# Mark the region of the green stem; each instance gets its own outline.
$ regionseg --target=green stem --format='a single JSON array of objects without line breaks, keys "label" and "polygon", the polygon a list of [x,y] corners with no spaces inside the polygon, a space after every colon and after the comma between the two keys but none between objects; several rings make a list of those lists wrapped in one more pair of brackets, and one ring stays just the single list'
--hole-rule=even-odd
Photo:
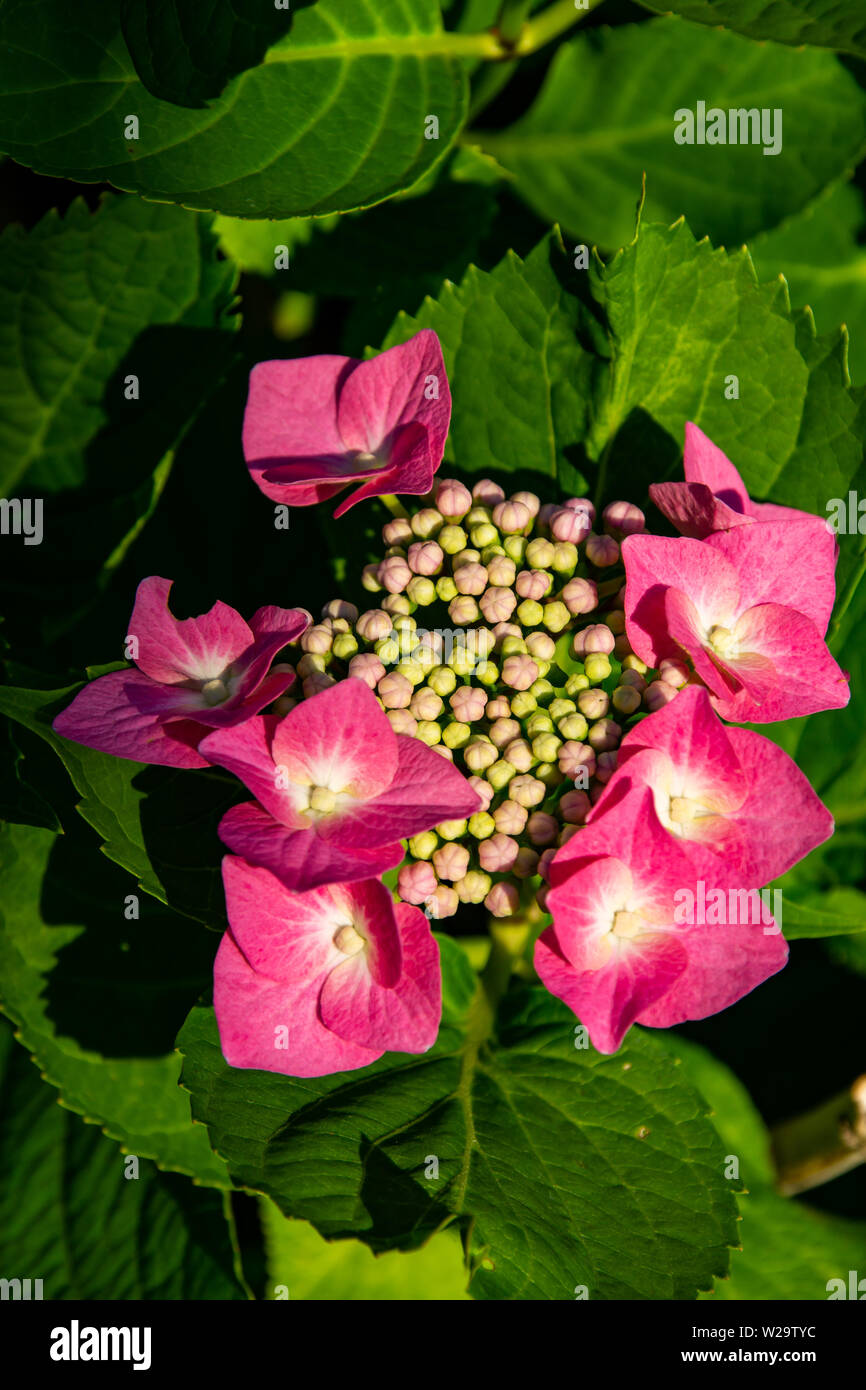
[{"label": "green stem", "polygon": [[502,42],[510,46],[516,42],[525,24],[534,0],[502,0],[495,28]]},{"label": "green stem", "polygon": [[409,513],[399,500],[397,496],[384,494],[380,496],[380,500],[391,513],[394,517],[405,519],[409,518]]},{"label": "green stem", "polygon": [[535,52],[567,30],[600,4],[603,0],[586,0],[585,8],[577,9],[574,0],[559,0],[525,25],[514,47],[514,54],[519,57]]},{"label": "green stem", "polygon": [[772,1131],[772,1149],[777,1172],[777,1185],[781,1195],[792,1196],[824,1183],[866,1161],[866,1075],[858,1078],[849,1089],[810,1111],[775,1127]]}]

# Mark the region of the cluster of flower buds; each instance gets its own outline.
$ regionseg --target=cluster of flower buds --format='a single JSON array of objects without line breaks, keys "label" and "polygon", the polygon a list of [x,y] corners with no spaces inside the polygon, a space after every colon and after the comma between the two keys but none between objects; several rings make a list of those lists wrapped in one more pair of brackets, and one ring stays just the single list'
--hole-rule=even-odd
[{"label": "cluster of flower buds", "polygon": [[[688,667],[669,660],[655,674],[632,652],[625,634],[620,542],[644,529],[644,514],[630,502],[613,502],[603,511],[596,531],[594,505],[583,497],[545,506],[529,491],[507,497],[499,486],[486,478],[470,489],[446,478],[416,514],[390,520],[383,528],[384,557],[364,570],[363,587],[377,596],[377,606],[363,612],[342,599],[331,600],[301,638],[295,692],[307,698],[348,676],[362,679],[376,694],[396,732],[420,739],[459,767],[483,800],[483,809],[467,820],[449,821],[408,841],[411,859],[398,873],[398,894],[407,902],[426,906],[431,916],[450,917],[462,902],[483,903],[494,916],[510,916],[535,890],[556,850],[575,833],[616,768],[618,744],[637,718],[666,704],[690,678]],[[283,714],[294,702],[283,696],[275,710]]]}]

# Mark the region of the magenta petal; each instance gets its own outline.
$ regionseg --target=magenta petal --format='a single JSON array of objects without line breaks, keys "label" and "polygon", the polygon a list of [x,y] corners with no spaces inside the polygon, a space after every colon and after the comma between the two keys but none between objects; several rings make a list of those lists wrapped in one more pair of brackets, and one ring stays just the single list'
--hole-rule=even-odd
[{"label": "magenta petal", "polygon": [[[398,767],[397,737],[373,693],[363,681],[351,678],[342,681],[302,702],[285,717],[276,728],[273,740],[273,759],[276,764],[285,768],[289,779],[338,790],[349,789],[352,795],[365,802],[389,786]],[[394,836],[380,835],[366,843],[379,844]],[[340,825],[350,817],[341,815],[333,824]]]},{"label": "magenta petal", "polygon": [[730,698],[718,694],[713,700],[714,707],[721,716],[734,722],[771,722],[845,706],[851,697],[847,679],[829,652],[818,629],[808,618],[790,608],[768,603],[747,610],[737,622],[734,632],[742,654],[726,659],[726,664],[744,688]]},{"label": "magenta petal", "polygon": [[438,336],[431,330],[422,330],[405,343],[397,345],[360,364],[344,382],[339,394],[338,425],[345,449],[376,454],[386,463],[391,463],[403,432],[407,427],[422,426],[426,433],[425,448],[433,473],[441,460],[450,422],[451,396]]},{"label": "magenta petal", "polygon": [[157,682],[176,684],[185,680],[202,681],[217,677],[253,643],[253,633],[241,616],[234,609],[219,601],[206,613],[195,618],[176,620],[168,608],[172,581],[152,576],[139,584],[127,635],[138,640],[138,655],[134,658],[140,670]]},{"label": "magenta petal", "polygon": [[[481,809],[481,800],[468,781],[454,766],[419,740],[405,735],[396,735],[399,763],[392,782],[379,795],[329,823],[323,821],[321,833],[336,842],[354,849],[375,846],[384,840],[409,837],[431,828],[446,819],[459,819],[470,816]],[[362,684],[351,680],[348,684]]]},{"label": "magenta petal", "polygon": [[400,843],[387,844],[369,849],[361,849],[323,840],[315,830],[291,830],[281,825],[256,803],[250,802],[232,808],[221,818],[219,835],[228,847],[251,863],[267,868],[288,888],[297,892],[305,892],[326,884],[351,881],[377,876],[398,865],[405,855]]},{"label": "magenta petal", "polygon": [[321,1076],[368,1066],[381,1056],[382,1049],[368,1050],[339,1037],[320,1022],[317,1011],[317,991],[313,988],[299,989],[255,972],[229,933],[224,934],[214,965],[214,1005],[222,1050],[229,1065],[304,1077]]},{"label": "magenta petal", "polygon": [[795,762],[777,744],[753,731],[730,728],[727,732],[749,785],[749,797],[735,815],[745,846],[740,870],[742,882],[764,885],[779,877],[817,846],[829,839],[833,832],[833,819]]},{"label": "magenta petal", "polygon": [[670,1027],[688,1020],[701,1019],[727,1008],[784,967],[788,957],[788,946],[781,934],[764,934],[775,927],[771,920],[753,923],[693,926],[684,938],[688,954],[688,967],[669,987],[665,994],[642,1011],[638,1019],[641,1024],[654,1027]]},{"label": "magenta petal", "polygon": [[241,780],[263,806],[271,817],[290,830],[309,828],[309,819],[297,808],[297,793],[293,785],[283,786],[273,759],[271,748],[276,719],[270,716],[256,715],[233,727],[214,731],[201,741],[200,751],[209,762],[223,767]]},{"label": "magenta petal", "polygon": [[[244,454],[251,476],[264,493],[275,500],[310,504],[333,494],[345,483],[328,478],[327,467],[344,465],[346,449],[337,427],[337,398],[340,382],[358,366],[357,360],[330,354],[307,358],[261,362],[251,371],[242,434]],[[300,466],[300,485],[308,495],[298,494],[297,498],[281,496],[281,484],[295,482],[291,475],[282,478],[280,469],[283,465]],[[321,478],[327,480],[324,489],[307,480]]]},{"label": "magenta petal", "polygon": [[738,526],[754,524],[754,518],[736,511],[714,496],[709,487],[705,483],[669,482],[649,485],[649,493],[656,506],[677,528],[681,534],[691,538],[703,539],[718,531],[724,531]]},{"label": "magenta petal", "polygon": [[666,589],[664,597],[664,614],[669,637],[691,661],[697,675],[718,696],[728,698],[736,694],[740,687],[737,676],[716,656],[711,655],[704,644],[704,634],[696,608],[687,595],[676,589]]},{"label": "magenta petal", "polygon": [[205,731],[202,726],[187,719],[166,721],[139,708],[139,701],[159,689],[144,675],[132,669],[109,673],[91,682],[83,688],[68,707],[54,719],[53,728],[61,736],[88,747],[140,762],[186,768],[206,767],[208,761],[197,752],[196,746]]},{"label": "magenta petal", "polygon": [[752,505],[747,491],[737,470],[721,449],[712,442],[704,432],[692,422],[688,422],[685,427],[684,470],[686,481],[690,483],[702,483],[708,486],[711,492],[732,510],[747,516],[752,513]]},{"label": "magenta petal", "polygon": [[396,909],[402,940],[404,969],[394,987],[386,988],[374,980],[362,953],[339,964],[328,974],[322,989],[319,1004],[320,1016],[327,1027],[344,1038],[366,1047],[383,1047],[388,1051],[419,1053],[427,1051],[436,1040],[441,1013],[441,983],[438,948],[423,912],[406,904],[399,904]]},{"label": "magenta petal", "polygon": [[678,654],[670,639],[665,611],[665,591],[672,588],[684,591],[696,609],[702,624],[707,627],[730,621],[739,609],[739,580],[734,565],[705,542],[689,538],[673,539],[648,535],[631,535],[623,542],[622,551],[626,572],[625,615],[629,641],[640,659],[655,667],[664,656]]}]

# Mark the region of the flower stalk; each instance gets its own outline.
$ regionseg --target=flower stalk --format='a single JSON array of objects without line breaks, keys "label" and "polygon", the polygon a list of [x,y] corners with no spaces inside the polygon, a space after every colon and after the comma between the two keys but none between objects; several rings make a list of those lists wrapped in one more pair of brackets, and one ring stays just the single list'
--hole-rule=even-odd
[{"label": "flower stalk", "polygon": [[777,1174],[777,1188],[782,1195],[793,1196],[829,1181],[866,1161],[866,1074],[862,1074],[846,1089],[812,1110],[776,1126],[771,1132],[773,1157]]}]

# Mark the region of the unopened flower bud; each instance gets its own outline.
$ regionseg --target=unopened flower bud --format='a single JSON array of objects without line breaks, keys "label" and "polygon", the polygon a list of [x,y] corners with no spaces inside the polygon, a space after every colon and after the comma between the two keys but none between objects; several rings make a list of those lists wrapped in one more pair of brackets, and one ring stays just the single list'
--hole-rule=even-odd
[{"label": "unopened flower bud", "polygon": [[438,598],[444,602],[448,603],[457,596],[458,591],[452,575],[442,575],[437,579],[435,587]]},{"label": "unopened flower bud", "polygon": [[379,681],[385,674],[385,667],[378,657],[371,653],[365,653],[352,657],[349,663],[349,677],[361,679],[371,689],[375,689]]},{"label": "unopened flower bud", "polygon": [[607,716],[610,702],[607,692],[597,688],[591,688],[578,693],[577,704],[579,712],[588,720],[592,721]]},{"label": "unopened flower bud", "polygon": [[508,794],[510,799],[527,808],[540,804],[544,799],[546,792],[545,784],[531,775],[522,775],[513,778],[510,783]]},{"label": "unopened flower bud", "polygon": [[549,733],[554,731],[554,721],[548,712],[543,710],[536,710],[528,720],[526,726],[527,735],[532,739],[542,733]]},{"label": "unopened flower bud", "polygon": [[470,535],[472,545],[480,550],[488,546],[497,544],[499,540],[499,534],[495,527],[490,522],[484,522],[472,528]]},{"label": "unopened flower bud", "polygon": [[483,902],[491,887],[491,879],[489,874],[476,870],[470,870],[457,884],[456,892],[461,902],[479,904]]},{"label": "unopened flower bud", "polygon": [[502,488],[492,480],[485,478],[480,480],[473,486],[472,497],[478,503],[491,509],[504,499],[505,494]]},{"label": "unopened flower bud", "polygon": [[683,662],[675,658],[663,658],[659,664],[658,673],[659,679],[678,690],[688,683],[691,674],[687,665]]},{"label": "unopened flower bud", "polygon": [[335,637],[332,648],[333,653],[336,658],[344,661],[349,660],[357,654],[359,644],[353,633],[340,633]]},{"label": "unopened flower bud", "polygon": [[442,479],[438,484],[435,495],[437,509],[448,522],[458,522],[468,513],[472,504],[472,495],[462,483],[454,479]]},{"label": "unopened flower bud", "polygon": [[641,705],[641,692],[629,685],[621,685],[614,690],[612,696],[612,703],[615,709],[625,716],[633,714]]},{"label": "unopened flower bud", "polygon": [[647,665],[635,655],[632,653],[624,657],[622,661],[623,668],[633,670],[645,676],[648,669]]},{"label": "unopened flower bud", "polygon": [[618,753],[616,749],[602,751],[598,756],[595,778],[600,784],[606,784],[613,775],[616,770],[618,758]]},{"label": "unopened flower bud", "polygon": [[617,539],[622,539],[626,536],[643,532],[645,528],[645,515],[636,505],[626,501],[614,501],[607,505],[602,513],[602,517],[606,530]]},{"label": "unopened flower bud", "polygon": [[443,699],[425,684],[414,691],[409,708],[415,718],[421,720],[437,720],[442,711],[443,707]]},{"label": "unopened flower bud", "polygon": [[397,881],[397,890],[402,900],[413,905],[421,905],[437,888],[437,878],[430,864],[424,861],[418,861],[403,866],[399,871]]},{"label": "unopened flower bud", "polygon": [[307,628],[300,638],[300,646],[305,653],[319,655],[325,654],[331,650],[333,638],[331,631],[320,623]]},{"label": "unopened flower bud", "polygon": [[433,751],[452,763],[454,762],[454,754],[451,748],[446,746],[444,743],[439,743],[434,746]]},{"label": "unopened flower bud", "polygon": [[561,817],[566,823],[576,825],[583,824],[591,808],[590,799],[586,792],[579,790],[572,790],[565,793],[559,800],[557,808]]},{"label": "unopened flower bud", "polygon": [[495,823],[491,815],[486,811],[475,812],[469,819],[468,826],[469,834],[480,841],[488,838],[495,833]]},{"label": "unopened flower bud", "polygon": [[354,623],[358,617],[358,608],[353,604],[340,598],[331,600],[324,605],[321,615],[323,619],[343,619],[350,623]]},{"label": "unopened flower bud", "polygon": [[409,853],[417,860],[429,860],[439,844],[439,838],[435,831],[430,830],[409,838],[408,843]]},{"label": "unopened flower bud", "polygon": [[517,598],[513,590],[509,588],[493,586],[489,588],[482,595],[480,601],[480,608],[487,622],[491,624],[495,624],[508,621],[513,613],[517,603]]},{"label": "unopened flower bud", "polygon": [[558,765],[560,770],[565,776],[577,781],[577,776],[583,768],[585,771],[582,775],[588,778],[594,774],[597,760],[595,750],[587,743],[568,740],[558,749]]},{"label": "unopened flower bud", "polygon": [[528,810],[510,798],[502,802],[492,813],[497,832],[513,836],[520,835],[525,827],[528,816]]},{"label": "unopened flower bud", "polygon": [[464,529],[470,531],[474,528],[481,525],[492,523],[492,513],[491,508],[475,503],[470,512],[464,520]]},{"label": "unopened flower bud", "polygon": [[601,653],[591,653],[584,658],[584,667],[585,673],[591,682],[596,683],[604,681],[611,675],[612,669],[609,658]]},{"label": "unopened flower bud", "polygon": [[583,629],[582,635],[583,639],[583,649],[582,654],[588,654],[598,653],[608,655],[613,652],[615,640],[614,634],[605,623],[591,624]]},{"label": "unopened flower bud", "polygon": [[617,563],[620,553],[619,543],[610,536],[602,534],[590,533],[586,540],[585,551],[588,560],[597,567],[608,567]]},{"label": "unopened flower bud", "polygon": [[544,609],[540,603],[531,599],[525,599],[517,606],[517,616],[520,623],[523,628],[537,627],[544,619]]},{"label": "unopened flower bud", "polygon": [[525,640],[522,635],[518,636],[509,634],[501,640],[499,645],[500,655],[503,660],[508,657],[516,655],[523,655],[527,654],[527,649]]},{"label": "unopened flower bud", "polygon": [[498,748],[503,749],[512,739],[517,738],[521,735],[521,727],[517,721],[509,717],[499,717],[493,721],[488,731],[492,743]]},{"label": "unopened flower bud", "polygon": [[487,661],[482,661],[477,666],[475,672],[475,677],[482,685],[491,687],[497,683],[500,674],[499,669],[494,663]]},{"label": "unopened flower bud", "polygon": [[527,491],[520,491],[512,495],[511,501],[518,502],[526,506],[530,512],[531,518],[537,516],[541,505],[540,498],[534,493]]},{"label": "unopened flower bud", "polygon": [[319,673],[323,673],[326,668],[326,657],[322,655],[311,653],[307,653],[297,662],[297,674],[302,678],[313,676]]},{"label": "unopened flower bud", "polygon": [[424,680],[425,672],[423,667],[420,663],[410,659],[406,659],[401,661],[397,667],[397,673],[405,677],[410,683],[414,687],[420,686]]},{"label": "unopened flower bud", "polygon": [[378,578],[379,563],[374,563],[363,566],[361,578],[362,587],[368,592],[376,593],[382,591],[382,586]]},{"label": "unopened flower bud", "polygon": [[491,801],[495,793],[494,789],[487,781],[476,775],[469,777],[469,784],[479,797],[482,804],[480,809],[488,809]]},{"label": "unopened flower bud", "polygon": [[519,851],[519,846],[516,840],[505,834],[497,832],[479,846],[479,861],[483,869],[490,873],[501,873],[508,872],[512,867]]},{"label": "unopened flower bud", "polygon": [[506,657],[502,665],[501,676],[505,685],[512,689],[520,691],[528,690],[534,683],[539,675],[538,667],[535,661],[527,655],[513,655]]},{"label": "unopened flower bud", "polygon": [[387,546],[403,546],[413,540],[414,536],[409,518],[394,518],[385,524],[382,529],[382,539]]},{"label": "unopened flower bud", "polygon": [[462,878],[468,870],[470,859],[469,850],[463,846],[455,843],[447,843],[435,851],[433,857],[433,865],[438,879],[453,882]]},{"label": "unopened flower bud", "polygon": [[582,714],[575,712],[560,719],[557,724],[557,730],[561,738],[565,740],[582,741],[586,738],[588,727],[587,720]]},{"label": "unopened flower bud", "polygon": [[639,672],[629,669],[624,669],[621,674],[620,681],[620,687],[627,686],[636,690],[641,694],[647,689],[647,683],[645,679]]},{"label": "unopened flower bud", "polygon": [[539,858],[537,851],[525,846],[520,849],[511,870],[512,874],[519,879],[524,879],[532,877],[537,873]]},{"label": "unopened flower bud", "polygon": [[411,528],[414,535],[423,540],[432,538],[438,535],[443,526],[443,518],[439,511],[433,508],[424,508],[415,514],[411,519]]},{"label": "unopened flower bud", "polygon": [[496,588],[508,588],[513,585],[516,573],[515,563],[505,554],[493,556],[487,567],[487,578],[490,585]]},{"label": "unopened flower bud", "polygon": [[479,616],[479,608],[474,596],[459,594],[451,601],[448,608],[449,616],[454,624],[458,626],[467,626],[477,621]]},{"label": "unopened flower bud", "polygon": [[503,757],[495,762],[487,769],[486,776],[488,781],[495,791],[499,791],[506,787],[515,776],[516,770],[513,765]]},{"label": "unopened flower bud", "polygon": [[552,601],[545,604],[543,612],[543,622],[548,631],[558,633],[564,630],[570,622],[570,615],[565,604],[559,601]]},{"label": "unopened flower bud", "polygon": [[443,527],[438,533],[437,539],[440,546],[446,554],[455,555],[466,548],[468,539],[467,534],[461,526],[450,524]]},{"label": "unopened flower bud", "polygon": [[525,555],[527,562],[534,569],[542,572],[550,569],[555,553],[555,546],[547,539],[540,537],[535,537],[527,543]]},{"label": "unopened flower bud", "polygon": [[561,697],[556,697],[550,704],[548,708],[548,713],[550,717],[555,723],[569,714],[573,714],[576,710],[576,704],[573,699]]},{"label": "unopened flower bud", "polygon": [[415,575],[422,576],[437,575],[444,561],[444,554],[438,543],[432,539],[427,541],[416,541],[409,546],[407,559],[409,567]]},{"label": "unopened flower bud", "polygon": [[515,693],[510,702],[510,712],[518,720],[524,719],[535,711],[537,707],[537,701],[530,691],[521,691]]},{"label": "unopened flower bud", "polygon": [[490,914],[496,918],[502,918],[514,915],[519,907],[519,894],[515,885],[502,880],[494,885],[484,900],[484,904]]},{"label": "unopened flower bud", "polygon": [[446,726],[442,734],[442,740],[445,746],[450,749],[463,748],[467,745],[472,735],[472,731],[470,725],[462,721],[456,720]]},{"label": "unopened flower bud", "polygon": [[469,724],[481,719],[484,715],[487,703],[487,697],[485,691],[472,686],[461,686],[450,696],[449,702],[456,719]]},{"label": "unopened flower bud", "polygon": [[541,733],[532,739],[532,753],[537,761],[551,763],[556,761],[562,741],[555,733]]},{"label": "unopened flower bud", "polygon": [[578,544],[583,541],[591,531],[591,522],[589,516],[584,512],[575,509],[563,507],[552,515],[549,522],[551,534],[557,541]]},{"label": "unopened flower bud", "polygon": [[418,606],[426,607],[432,604],[437,598],[436,584],[431,579],[415,575],[410,581],[405,591],[407,596]]},{"label": "unopened flower bud", "polygon": [[643,697],[645,706],[651,713],[661,708],[675,698],[678,692],[676,688],[663,680],[656,680],[649,684]]},{"label": "unopened flower bud", "polygon": [[536,760],[528,742],[522,738],[515,738],[508,743],[503,750],[503,755],[506,761],[519,773],[528,772],[533,766]]},{"label": "unopened flower bud", "polygon": [[433,894],[426,900],[425,905],[431,919],[436,920],[452,916],[457,912],[459,905],[459,898],[455,889],[445,884],[439,884]]},{"label": "unopened flower bud", "polygon": [[540,678],[533,683],[531,688],[531,692],[539,704],[545,706],[549,705],[555,696],[555,688],[546,678]]},{"label": "unopened flower bud", "polygon": [[442,738],[442,731],[438,723],[434,721],[424,720],[419,720],[415,736],[429,747],[434,747],[440,743]]},{"label": "unopened flower bud", "polygon": [[587,737],[587,741],[597,752],[608,751],[617,747],[622,737],[622,727],[610,718],[601,718],[590,727]]},{"label": "unopened flower bud", "polygon": [[481,772],[493,765],[498,760],[498,753],[496,748],[492,743],[481,740],[473,740],[464,749],[463,757],[466,764],[473,773]]},{"label": "unopened flower bud", "polygon": [[378,577],[384,588],[391,594],[399,594],[404,591],[412,577],[412,572],[404,557],[395,555],[383,560],[379,567]]},{"label": "unopened flower bud", "polygon": [[560,848],[564,845],[578,832],[580,827],[576,825],[565,825],[560,832],[557,843]]},{"label": "unopened flower bud", "polygon": [[392,665],[398,660],[400,653],[400,645],[395,635],[393,634],[374,642],[374,653],[385,666]]},{"label": "unopened flower bud", "polygon": [[457,679],[455,672],[447,666],[434,667],[427,675],[427,684],[440,696],[445,698],[453,692],[456,687]]},{"label": "unopened flower bud", "polygon": [[413,690],[412,683],[403,675],[395,671],[388,673],[381,678],[377,685],[377,692],[386,709],[407,709],[411,701]]},{"label": "unopened flower bud", "polygon": [[627,635],[624,633],[617,635],[614,650],[614,654],[621,662],[628,656],[633,655],[632,649]]},{"label": "unopened flower bud", "polygon": [[456,569],[454,575],[454,581],[460,595],[469,595],[478,596],[484,593],[488,582],[488,576],[487,569],[479,563],[466,563]]},{"label": "unopened flower bud", "polygon": [[417,733],[418,723],[407,708],[391,708],[384,711],[395,733],[414,737]]},{"label": "unopened flower bud", "polygon": [[525,504],[511,500],[498,502],[493,509],[493,522],[505,535],[525,533],[532,521],[532,515],[529,509]]},{"label": "unopened flower bud", "polygon": [[559,827],[555,818],[544,812],[537,811],[530,815],[527,824],[527,834],[532,843],[539,847],[553,844],[558,836]]},{"label": "unopened flower bud", "polygon": [[392,629],[392,619],[388,613],[380,609],[372,609],[360,615],[356,624],[356,632],[364,641],[374,642],[388,635]]},{"label": "unopened flower bud", "polygon": [[444,840],[449,842],[458,840],[465,835],[467,828],[467,819],[460,819],[444,821],[436,827],[438,835]]}]

